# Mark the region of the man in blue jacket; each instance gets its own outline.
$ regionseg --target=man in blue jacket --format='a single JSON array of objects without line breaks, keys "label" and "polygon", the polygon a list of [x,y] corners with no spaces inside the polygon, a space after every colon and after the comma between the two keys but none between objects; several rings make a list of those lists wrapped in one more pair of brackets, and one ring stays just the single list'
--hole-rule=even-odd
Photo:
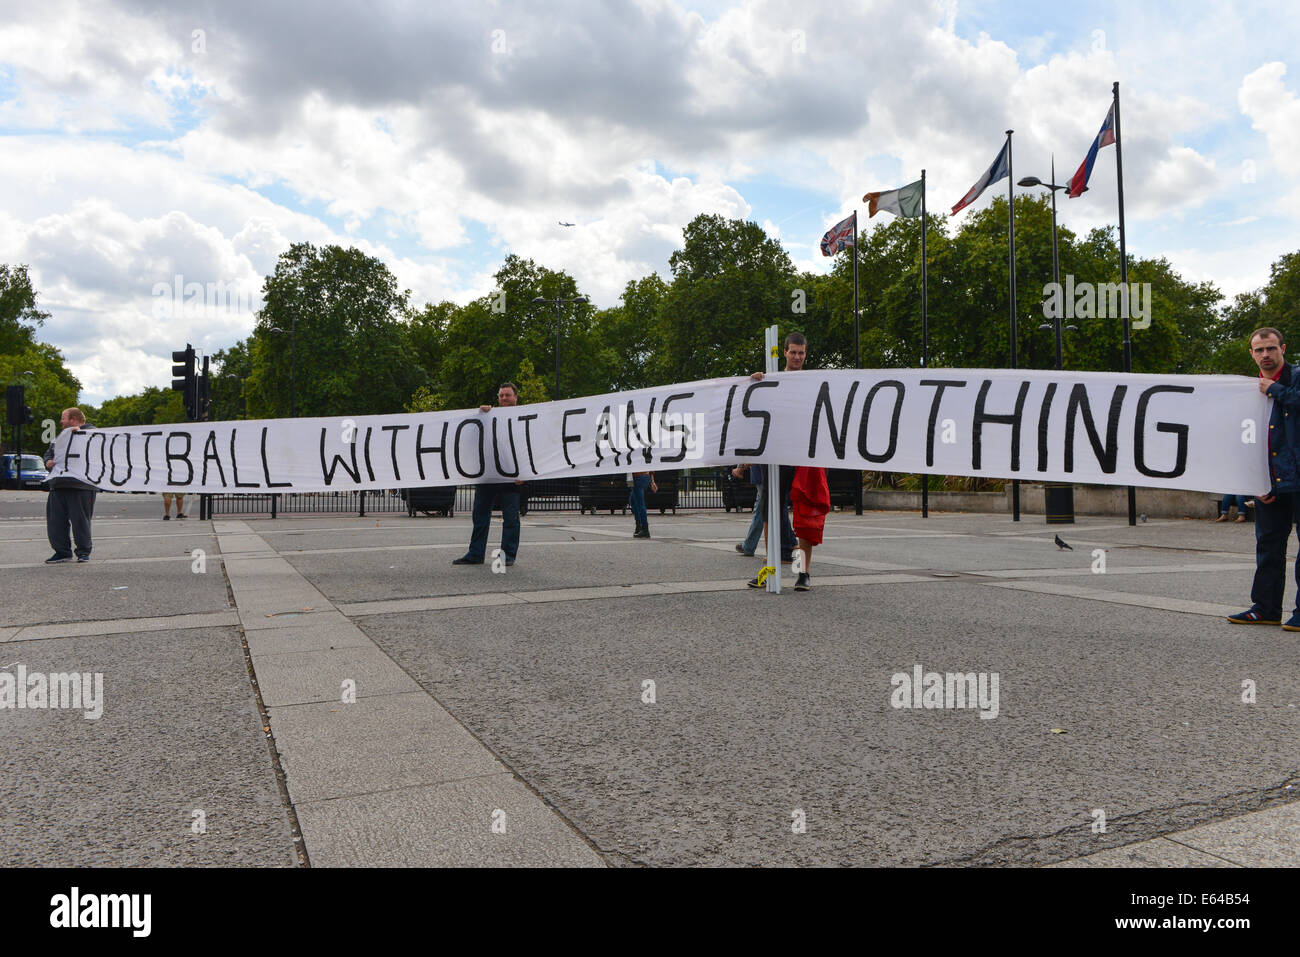
[{"label": "man in blue jacket", "polygon": [[[1286,574],[1286,553],[1292,527],[1300,527],[1300,380],[1294,365],[1285,361],[1285,343],[1278,329],[1266,327],[1256,330],[1250,337],[1251,353],[1259,368],[1259,390],[1273,399],[1268,432],[1268,460],[1271,486],[1268,493],[1255,496],[1256,508],[1257,568],[1251,595],[1253,604],[1249,610],[1227,617],[1231,623],[1279,625],[1286,631],[1300,632],[1300,595],[1297,596],[1297,609],[1285,624],[1281,622]],[[1300,566],[1299,562],[1294,572],[1300,589]]]}]

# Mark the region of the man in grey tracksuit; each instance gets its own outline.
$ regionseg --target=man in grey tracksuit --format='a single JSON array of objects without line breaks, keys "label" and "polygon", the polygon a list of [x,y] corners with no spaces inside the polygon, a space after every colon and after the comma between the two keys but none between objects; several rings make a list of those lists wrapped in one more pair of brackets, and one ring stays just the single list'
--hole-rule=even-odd
[{"label": "man in grey tracksuit", "polygon": [[[50,492],[47,501],[47,535],[54,552],[45,564],[72,562],[74,552],[72,543],[75,539],[75,556],[77,562],[88,562],[92,548],[91,526],[97,488],[78,479],[66,476],[50,479]],[[80,409],[74,407],[63,411],[60,424],[63,430],[90,429]],[[47,448],[44,458],[47,469],[53,469],[55,462],[54,443]]]}]

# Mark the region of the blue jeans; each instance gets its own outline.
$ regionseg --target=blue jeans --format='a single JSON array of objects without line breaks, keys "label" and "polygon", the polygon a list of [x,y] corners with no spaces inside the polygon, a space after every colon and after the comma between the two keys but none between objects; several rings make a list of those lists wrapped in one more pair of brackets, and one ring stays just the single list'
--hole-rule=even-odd
[{"label": "blue jeans", "polygon": [[489,483],[476,485],[472,509],[473,529],[467,557],[477,561],[484,561],[493,507],[495,502],[499,502],[502,512],[503,524],[501,547],[505,557],[512,560],[516,557],[520,539],[520,523],[519,518],[520,496],[514,483]]},{"label": "blue jeans", "polygon": [[[746,555],[751,555],[756,552],[766,519],[766,506],[763,486],[759,486],[750,527],[742,547]],[[783,502],[781,513],[781,550],[783,560],[791,555],[796,544],[796,540],[787,509],[788,503]]]},{"label": "blue jeans", "polygon": [[648,518],[645,501],[645,492],[650,485],[652,476],[648,475],[634,477],[630,493],[629,502],[637,526],[648,526]]},{"label": "blue jeans", "polygon": [[1220,504],[1220,514],[1226,514],[1232,506],[1236,506],[1239,515],[1245,514],[1247,496],[1243,495],[1234,495],[1230,493],[1224,495]]},{"label": "blue jeans", "polygon": [[[1300,493],[1278,493],[1273,502],[1267,503],[1255,498],[1255,529],[1257,541],[1257,566],[1251,596],[1255,608],[1266,618],[1280,619],[1283,605],[1286,570],[1286,556],[1288,543],[1293,526],[1300,524],[1296,509],[1300,507]],[[1296,586],[1300,589],[1300,561],[1295,568]]]}]

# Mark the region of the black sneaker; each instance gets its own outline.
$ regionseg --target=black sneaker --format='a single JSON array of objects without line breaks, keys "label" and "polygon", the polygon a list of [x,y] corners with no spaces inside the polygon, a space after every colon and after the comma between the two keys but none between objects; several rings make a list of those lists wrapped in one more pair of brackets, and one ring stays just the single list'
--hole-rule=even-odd
[{"label": "black sneaker", "polygon": [[90,555],[79,555],[75,557],[77,563],[87,563],[90,559]]},{"label": "black sneaker", "polygon": [[763,588],[765,583],[761,583],[757,576],[747,582],[748,587],[753,588]]},{"label": "black sneaker", "polygon": [[178,512],[176,516],[177,519],[185,519],[188,517],[184,514]]},{"label": "black sneaker", "polygon": [[480,565],[484,564],[484,559],[475,560],[467,556],[463,556],[452,561],[451,564],[456,565]]},{"label": "black sneaker", "polygon": [[809,573],[799,573],[794,588],[798,591],[807,591],[812,589]]},{"label": "black sneaker", "polygon": [[72,556],[61,556],[56,553],[49,558],[45,560],[45,564],[49,565],[63,563],[68,563],[73,561]]},{"label": "black sneaker", "polygon": [[164,514],[163,519],[165,521],[169,521],[170,519],[170,515],[166,514]]}]

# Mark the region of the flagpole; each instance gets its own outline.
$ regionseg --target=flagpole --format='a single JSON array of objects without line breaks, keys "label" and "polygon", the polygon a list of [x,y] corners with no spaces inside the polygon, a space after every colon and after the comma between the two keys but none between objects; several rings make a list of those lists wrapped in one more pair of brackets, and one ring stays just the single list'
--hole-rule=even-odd
[{"label": "flagpole", "polygon": [[[1015,249],[1014,228],[1014,182],[1012,155],[1012,130],[1007,130],[1007,147],[1008,209],[1009,254],[1010,336],[1010,366],[1014,371],[1017,367],[1017,341],[1018,337],[1016,307]],[[1013,521],[1020,522],[1020,481],[1013,478],[1012,491]]]},{"label": "flagpole", "polygon": [[[921,244],[922,272],[922,369],[928,369],[928,283],[926,238],[927,232],[926,181],[926,170],[923,168],[921,179],[922,240]],[[928,518],[928,475],[922,473],[922,518]]]},{"label": "flagpole", "polygon": [[[1120,265],[1123,311],[1123,345],[1124,373],[1132,373],[1131,322],[1129,304],[1129,288],[1127,278],[1126,234],[1125,229],[1120,117],[1119,82],[1115,80],[1113,88],[1114,132],[1116,150],[1119,235],[1121,261]],[[1130,526],[1136,525],[1136,512],[1135,489],[1131,484],[1128,488],[1128,522]]]},{"label": "flagpole", "polygon": [[[857,251],[859,239],[858,222],[858,214],[856,208],[853,213],[853,283],[854,337],[855,354],[854,369],[861,368],[859,328],[860,319],[859,304],[858,271],[858,255]],[[855,484],[855,515],[863,515],[862,482],[862,474],[859,470],[858,480]]]}]

